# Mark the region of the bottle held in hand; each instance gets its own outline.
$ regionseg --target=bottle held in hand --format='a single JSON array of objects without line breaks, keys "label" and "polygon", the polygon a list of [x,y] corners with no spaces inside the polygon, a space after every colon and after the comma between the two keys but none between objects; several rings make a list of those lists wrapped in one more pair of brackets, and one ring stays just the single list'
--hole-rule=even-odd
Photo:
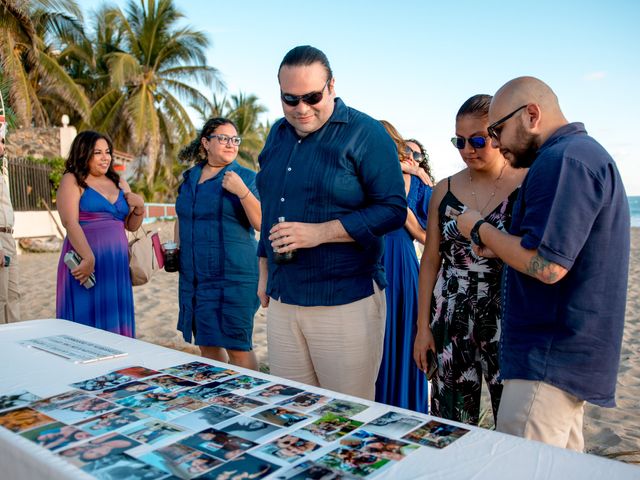
[{"label": "bottle held in hand", "polygon": [[[294,261],[296,256],[296,251],[294,250],[286,252],[280,253],[274,247],[274,259],[275,263],[279,264],[283,264],[290,263]],[[281,223],[285,221],[285,217],[279,217],[277,223]]]},{"label": "bottle held in hand", "polygon": [[[72,270],[79,266],[82,260],[82,259],[75,251],[71,250],[66,253],[63,260],[70,270]],[[87,289],[89,289],[95,286],[95,276],[93,272],[89,277],[82,285]]]},{"label": "bottle held in hand", "polygon": [[175,272],[179,271],[180,262],[179,259],[179,252],[178,245],[174,242],[167,242],[163,244],[164,254],[164,268],[166,272]]}]

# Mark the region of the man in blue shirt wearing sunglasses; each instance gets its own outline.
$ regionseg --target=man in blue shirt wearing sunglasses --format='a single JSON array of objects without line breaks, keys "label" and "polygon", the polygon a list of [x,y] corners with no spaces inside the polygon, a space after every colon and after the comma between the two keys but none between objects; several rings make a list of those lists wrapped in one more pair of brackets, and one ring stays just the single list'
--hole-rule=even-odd
[{"label": "man in blue shirt wearing sunglasses", "polygon": [[489,114],[492,124],[487,128],[492,140],[514,167],[530,168],[515,203],[509,235],[482,221],[477,212],[466,212],[458,217],[458,228],[475,243],[479,254],[495,254],[506,263],[500,362],[504,388],[497,421],[497,430],[561,447],[582,451],[584,447],[582,428],[585,401],[606,407],[615,407],[615,389],[624,323],[630,243],[630,222],[628,202],[621,179],[613,159],[586,131],[582,123],[569,123],[561,112],[556,95],[548,86],[536,78],[522,77],[508,82],[494,95]]},{"label": "man in blue shirt wearing sunglasses", "polygon": [[274,124],[259,159],[261,168],[256,179],[262,206],[262,228],[258,251],[260,268],[259,295],[263,307],[268,305],[267,330],[270,369],[273,374],[301,382],[372,399],[382,354],[386,311],[384,291],[386,280],[382,263],[383,235],[404,225],[407,205],[396,146],[379,122],[345,105],[335,94],[334,79],[327,57],[315,47],[301,46],[293,49],[284,57],[278,72],[284,118]]}]

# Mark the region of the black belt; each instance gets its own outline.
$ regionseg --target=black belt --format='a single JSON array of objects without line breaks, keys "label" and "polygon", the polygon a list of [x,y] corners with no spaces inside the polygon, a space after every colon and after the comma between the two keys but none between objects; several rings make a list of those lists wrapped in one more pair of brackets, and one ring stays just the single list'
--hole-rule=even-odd
[{"label": "black belt", "polygon": [[13,234],[13,230],[14,231],[12,227],[0,227],[0,233],[6,233]]}]

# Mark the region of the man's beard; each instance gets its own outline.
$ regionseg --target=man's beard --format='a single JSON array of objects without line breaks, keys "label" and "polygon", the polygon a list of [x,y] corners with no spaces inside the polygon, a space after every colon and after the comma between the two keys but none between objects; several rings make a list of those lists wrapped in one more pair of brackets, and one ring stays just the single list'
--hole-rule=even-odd
[{"label": "man's beard", "polygon": [[534,162],[537,156],[538,148],[539,148],[535,136],[527,133],[522,125],[518,124],[517,126],[516,137],[519,139],[520,143],[517,148],[511,149],[511,165],[515,168],[529,168]]}]

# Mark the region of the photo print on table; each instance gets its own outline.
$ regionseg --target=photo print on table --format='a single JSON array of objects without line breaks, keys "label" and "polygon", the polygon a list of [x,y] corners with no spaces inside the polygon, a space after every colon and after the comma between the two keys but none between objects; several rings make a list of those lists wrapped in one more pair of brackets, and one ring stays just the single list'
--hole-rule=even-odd
[{"label": "photo print on table", "polygon": [[157,419],[167,421],[179,417],[208,406],[208,404],[187,396],[179,396],[172,400],[164,402],[158,402],[154,403],[148,407],[141,410],[144,413]]},{"label": "photo print on table", "polygon": [[168,423],[155,419],[149,419],[142,423],[133,425],[122,429],[121,433],[132,439],[144,444],[154,444],[169,438],[178,436],[184,433],[185,429],[180,426]]},{"label": "photo print on table", "polygon": [[83,399],[95,398],[83,391],[77,390],[72,390],[49,397],[47,397],[32,403],[31,407],[44,413],[51,410],[62,409]]},{"label": "photo print on table", "polygon": [[106,459],[104,458],[124,453],[130,449],[140,445],[140,443],[115,432],[103,436],[95,438],[87,442],[59,451],[58,454],[64,459],[78,467],[81,468],[90,463]]},{"label": "photo print on table", "polygon": [[124,375],[132,378],[138,380],[155,375],[159,374],[160,372],[155,370],[149,369],[145,367],[141,366],[131,366],[133,367],[128,367],[114,371],[113,373]]},{"label": "photo print on table", "polygon": [[304,439],[293,434],[287,434],[272,441],[258,449],[257,452],[270,456],[278,460],[283,460],[287,462],[292,463],[302,458],[306,455],[320,448],[320,445],[310,440]]},{"label": "photo print on table", "polygon": [[109,411],[115,410],[120,407],[116,404],[100,398],[90,396],[87,398],[83,398],[76,402],[55,409],[47,410],[47,414],[64,423],[71,424],[79,422],[86,419],[100,415]]},{"label": "photo print on table", "polygon": [[114,372],[89,379],[73,383],[69,386],[89,392],[101,391],[105,389],[114,387],[134,380],[134,378],[129,376]]},{"label": "photo print on table", "polygon": [[181,390],[181,394],[191,397],[204,402],[209,402],[211,398],[224,394],[228,393],[229,390],[223,387],[222,388],[223,382],[215,381],[210,383],[202,384],[198,384],[195,386],[182,391]]},{"label": "photo print on table", "polygon": [[368,408],[370,408],[366,405],[346,400],[335,399],[332,400],[322,407],[314,411],[315,414],[320,415],[331,413],[345,417],[352,417],[362,412]]},{"label": "photo print on table", "polygon": [[228,433],[214,428],[209,428],[177,442],[201,451],[216,458],[226,461],[232,459],[257,445],[255,442]]},{"label": "photo print on table", "polygon": [[208,366],[194,371],[181,377],[200,383],[207,383],[213,381],[220,380],[238,374],[238,372],[231,369],[209,365]]},{"label": "photo print on table", "polygon": [[302,389],[282,384],[275,384],[249,394],[248,397],[257,399],[263,402],[267,402],[271,404],[279,403],[289,398],[304,392]]},{"label": "photo print on table", "polygon": [[200,451],[179,443],[174,443],[146,453],[138,459],[152,466],[165,472],[173,474],[180,478],[186,479],[190,479],[203,474],[222,463],[221,461]]},{"label": "photo print on table", "polygon": [[369,453],[388,460],[399,461],[403,460],[407,456],[420,448],[416,445],[408,442],[379,435],[360,429],[340,440],[340,446],[346,448],[354,449],[364,453]]},{"label": "photo print on table", "polygon": [[256,408],[266,405],[266,403],[255,399],[248,396],[244,396],[231,393],[226,393],[212,398],[208,400],[209,403],[225,407],[240,412],[247,412]]},{"label": "photo print on table", "polygon": [[194,431],[197,431],[212,427],[216,425],[239,415],[238,412],[216,405],[210,405],[206,407],[185,415],[172,419],[171,423],[181,426]]},{"label": "photo print on table", "polygon": [[171,475],[150,465],[136,459],[126,454],[115,454],[103,458],[97,461],[89,463],[82,467],[82,470],[100,480],[156,480],[169,479],[173,480],[178,478]]},{"label": "photo print on table", "polygon": [[223,382],[220,386],[228,390],[236,390],[240,389],[244,390],[248,390],[270,383],[270,381],[263,379],[254,377],[247,375],[242,375]]},{"label": "photo print on table", "polygon": [[26,390],[19,390],[17,391],[9,392],[5,394],[0,395],[0,411],[4,410],[28,405],[35,401],[40,400],[40,397]]},{"label": "photo print on table", "polygon": [[0,426],[10,430],[15,433],[19,433],[39,426],[54,423],[55,419],[30,407],[21,407],[13,410],[8,410],[0,413]]},{"label": "photo print on table", "polygon": [[414,429],[420,425],[424,424],[427,420],[397,412],[390,411],[370,422],[365,424],[363,428],[368,431],[392,437],[399,437]]},{"label": "photo print on table", "polygon": [[42,447],[51,450],[55,450],[60,449],[94,436],[89,433],[83,431],[74,426],[69,425],[59,422],[49,424],[45,425],[23,432],[20,435]]},{"label": "photo print on table", "polygon": [[191,362],[159,370],[162,373],[180,377],[183,377],[203,368],[212,366],[209,364],[197,361],[193,361],[195,362]]},{"label": "photo print on table", "polygon": [[258,480],[272,474],[278,470],[280,466],[248,454],[244,454],[217,467],[201,477],[203,480],[224,479],[245,479]]},{"label": "photo print on table", "polygon": [[99,416],[77,424],[76,426],[84,431],[89,433],[96,437],[116,430],[149,417],[145,413],[128,408],[121,408],[121,409],[108,412]]},{"label": "photo print on table", "polygon": [[165,403],[179,398],[180,394],[177,392],[165,392],[161,390],[156,391],[151,391],[124,398],[116,401],[115,403],[121,406],[141,410],[152,407],[157,404]]},{"label": "photo print on table", "polygon": [[154,390],[158,388],[157,386],[138,381],[123,384],[112,388],[106,389],[96,395],[97,397],[111,401],[114,401],[141,393]]},{"label": "photo print on table", "polygon": [[294,434],[307,438],[313,441],[318,441],[322,444],[333,441],[346,435],[363,425],[363,422],[357,421],[331,413],[328,413],[323,416],[314,422],[305,426],[300,429],[295,431]]},{"label": "photo print on table", "polygon": [[261,438],[278,431],[281,430],[279,427],[250,417],[238,416],[225,425],[219,426],[218,429],[233,435],[235,435],[248,440],[259,442]]},{"label": "photo print on table", "polygon": [[274,407],[260,411],[252,415],[253,418],[256,418],[284,428],[290,427],[300,422],[303,422],[312,417],[283,407],[276,406]]},{"label": "photo print on table", "polygon": [[165,391],[169,391],[171,392],[181,390],[188,387],[192,387],[198,384],[186,379],[164,374],[159,376],[148,378],[144,382],[161,388]]},{"label": "photo print on table", "polygon": [[347,448],[342,447],[332,451],[315,461],[320,464],[335,470],[339,470],[363,478],[379,473],[380,469],[388,465],[391,461],[371,454]]},{"label": "photo print on table", "polygon": [[319,394],[308,392],[304,392],[279,403],[279,405],[305,412],[310,412],[326,404],[333,399],[329,397]]},{"label": "photo print on table", "polygon": [[438,448],[443,448],[449,445],[470,431],[470,430],[452,425],[443,423],[438,421],[432,420],[425,425],[403,436],[402,439],[422,445]]}]

